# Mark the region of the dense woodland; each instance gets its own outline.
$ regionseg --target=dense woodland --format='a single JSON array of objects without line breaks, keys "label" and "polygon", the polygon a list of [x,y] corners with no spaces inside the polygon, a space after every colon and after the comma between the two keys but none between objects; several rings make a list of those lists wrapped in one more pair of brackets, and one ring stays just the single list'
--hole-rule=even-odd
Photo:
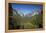
[{"label": "dense woodland", "polygon": [[[18,14],[17,10],[14,10],[11,5],[10,3],[9,5],[9,24],[8,22],[9,26],[9,29],[33,29],[42,28],[43,26],[43,13],[42,9],[40,14],[37,14],[31,17],[28,17],[23,15],[23,17]],[[15,11],[16,14],[15,15],[13,11]]]}]

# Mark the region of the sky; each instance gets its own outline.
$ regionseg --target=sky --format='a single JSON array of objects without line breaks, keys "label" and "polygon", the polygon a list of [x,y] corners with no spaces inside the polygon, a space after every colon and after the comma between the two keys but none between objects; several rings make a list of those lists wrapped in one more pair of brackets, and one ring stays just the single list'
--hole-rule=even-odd
[{"label": "sky", "polygon": [[20,4],[12,3],[12,8],[20,12],[20,11],[25,15],[29,13],[35,12],[35,11],[39,10],[39,12],[42,8],[43,7],[39,4],[35,5],[37,4]]}]

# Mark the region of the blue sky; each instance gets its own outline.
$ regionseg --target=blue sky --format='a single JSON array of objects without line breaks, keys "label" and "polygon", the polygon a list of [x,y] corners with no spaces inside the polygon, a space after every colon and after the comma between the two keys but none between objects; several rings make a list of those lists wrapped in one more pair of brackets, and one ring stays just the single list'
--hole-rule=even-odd
[{"label": "blue sky", "polygon": [[20,11],[24,14],[31,13],[34,11],[34,12],[38,10],[41,10],[42,6],[37,4],[38,5],[32,4],[20,4],[12,3],[12,8],[18,11]]}]

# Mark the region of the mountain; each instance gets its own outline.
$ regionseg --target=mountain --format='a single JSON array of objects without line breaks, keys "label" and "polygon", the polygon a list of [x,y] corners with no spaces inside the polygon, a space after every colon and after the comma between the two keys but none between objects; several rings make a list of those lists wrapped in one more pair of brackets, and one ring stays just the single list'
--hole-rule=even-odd
[{"label": "mountain", "polygon": [[24,14],[22,12],[14,9],[12,10],[13,12],[14,17],[15,15],[22,16],[23,18]]},{"label": "mountain", "polygon": [[35,13],[29,13],[24,16],[26,16],[30,17],[35,15],[39,13],[37,12],[33,12]]},{"label": "mountain", "polygon": [[31,17],[32,16],[36,15],[37,14],[38,15],[39,13],[40,15],[42,11],[34,11],[34,12],[26,14],[25,16]]},{"label": "mountain", "polygon": [[29,13],[24,16],[26,16],[31,17],[32,15],[33,14]]}]

